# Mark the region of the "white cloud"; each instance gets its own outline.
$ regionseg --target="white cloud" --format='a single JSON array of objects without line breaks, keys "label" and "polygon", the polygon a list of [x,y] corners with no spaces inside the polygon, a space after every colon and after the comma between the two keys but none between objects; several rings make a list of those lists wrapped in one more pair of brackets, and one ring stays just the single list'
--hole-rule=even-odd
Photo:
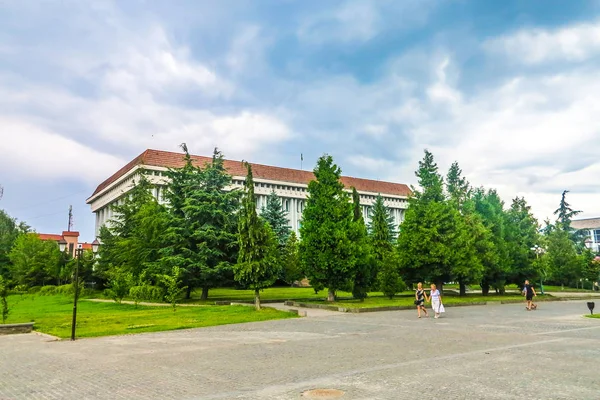
[{"label": "white cloud", "polygon": [[0,148],[0,169],[9,173],[14,177],[33,179],[42,179],[47,181],[68,180],[78,181],[83,180],[90,184],[98,183],[124,165],[123,159],[100,152],[64,137],[19,120],[4,118],[0,117],[0,137],[2,141]]},{"label": "white cloud", "polygon": [[582,23],[553,30],[529,28],[520,30],[514,33],[489,40],[484,43],[484,47],[490,52],[504,55],[514,62],[526,64],[540,64],[553,61],[584,61],[600,54],[600,22]]}]

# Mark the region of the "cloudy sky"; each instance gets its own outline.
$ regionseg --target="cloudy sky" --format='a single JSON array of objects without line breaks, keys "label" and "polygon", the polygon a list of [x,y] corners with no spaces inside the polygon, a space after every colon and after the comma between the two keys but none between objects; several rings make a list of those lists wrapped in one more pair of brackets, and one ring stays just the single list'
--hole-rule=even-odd
[{"label": "cloudy sky", "polygon": [[184,141],[194,154],[209,154],[216,145],[230,158],[299,169],[302,152],[306,169],[323,153],[331,153],[347,175],[415,184],[414,171],[425,147],[432,150],[443,172],[456,159],[473,185],[497,188],[506,202],[517,195],[526,197],[540,221],[552,214],[564,189],[571,190],[570,202],[587,216],[600,216],[600,1],[505,0],[501,2],[456,0],[304,1],[279,0],[153,1],[0,0],[0,184],[5,188],[0,207],[44,233],[66,230],[68,205],[73,204],[76,228],[92,241],[94,218],[84,201],[98,184],[146,148],[174,150]]}]

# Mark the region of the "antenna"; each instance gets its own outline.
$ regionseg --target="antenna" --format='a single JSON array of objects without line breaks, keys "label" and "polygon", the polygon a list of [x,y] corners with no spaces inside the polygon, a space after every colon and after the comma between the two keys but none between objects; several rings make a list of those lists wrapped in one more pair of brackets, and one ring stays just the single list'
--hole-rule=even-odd
[{"label": "antenna", "polygon": [[70,205],[69,208],[69,212],[68,227],[69,228],[66,230],[70,232],[73,226],[73,218],[72,209],[72,205]]}]

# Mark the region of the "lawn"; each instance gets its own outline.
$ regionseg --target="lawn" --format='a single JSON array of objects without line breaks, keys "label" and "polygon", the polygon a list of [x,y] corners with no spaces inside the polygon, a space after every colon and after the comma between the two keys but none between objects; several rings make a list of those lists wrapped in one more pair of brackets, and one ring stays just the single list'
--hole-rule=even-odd
[{"label": "lawn", "polygon": [[593,318],[600,319],[600,314],[596,314],[592,315],[589,314],[585,315],[585,316],[589,318]]},{"label": "lawn", "polygon": [[[260,292],[261,301],[279,301],[294,300],[301,301],[326,299],[327,295],[327,290],[322,290],[316,295],[313,288],[279,287],[271,287]],[[233,288],[217,288],[209,290],[208,300],[204,301],[200,300],[201,289],[192,293],[192,300],[187,300],[188,303],[201,304],[212,304],[216,301],[250,302],[254,300],[254,291],[250,290],[241,290]],[[339,291],[338,297],[346,298],[351,298],[353,294]]]},{"label": "lawn", "polygon": [[[307,302],[313,303],[337,306],[347,308],[371,308],[397,306],[414,306],[414,294],[410,293],[396,296],[391,300],[386,297],[380,296],[370,296],[363,302],[356,300],[340,300],[333,303],[329,303],[324,301],[311,300]],[[483,296],[479,294],[468,294],[462,297],[455,295],[447,295],[443,296],[443,303],[447,305],[462,304],[470,304],[484,302],[517,301],[525,301],[522,295],[495,295]],[[536,300],[542,300],[549,297],[539,295]],[[425,305],[430,308],[430,303]]]},{"label": "lawn", "polygon": [[[278,319],[296,317],[293,313],[266,308],[260,311],[248,306],[226,306],[180,307],[174,312],[171,307],[149,307],[110,303],[96,303],[83,299],[78,303],[77,326],[77,337],[92,337],[172,330]],[[35,322],[34,330],[63,338],[70,338],[72,311],[72,298],[63,296],[12,295],[7,298],[11,309],[7,323]]]}]

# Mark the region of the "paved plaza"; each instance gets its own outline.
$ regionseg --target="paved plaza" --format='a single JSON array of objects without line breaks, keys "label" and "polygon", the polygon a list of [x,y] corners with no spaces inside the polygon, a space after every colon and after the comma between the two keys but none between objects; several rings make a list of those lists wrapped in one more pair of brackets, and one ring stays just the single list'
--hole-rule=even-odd
[{"label": "paved plaza", "polygon": [[341,399],[579,399],[600,399],[600,321],[581,317],[588,309],[583,301],[542,303],[537,311],[527,312],[522,305],[504,305],[449,308],[443,319],[416,319],[416,312],[406,311],[354,314],[330,313],[306,318],[127,336],[52,342],[46,337],[33,334],[0,337],[0,399],[302,399],[302,392],[309,389],[330,388],[342,390],[346,393]]}]

